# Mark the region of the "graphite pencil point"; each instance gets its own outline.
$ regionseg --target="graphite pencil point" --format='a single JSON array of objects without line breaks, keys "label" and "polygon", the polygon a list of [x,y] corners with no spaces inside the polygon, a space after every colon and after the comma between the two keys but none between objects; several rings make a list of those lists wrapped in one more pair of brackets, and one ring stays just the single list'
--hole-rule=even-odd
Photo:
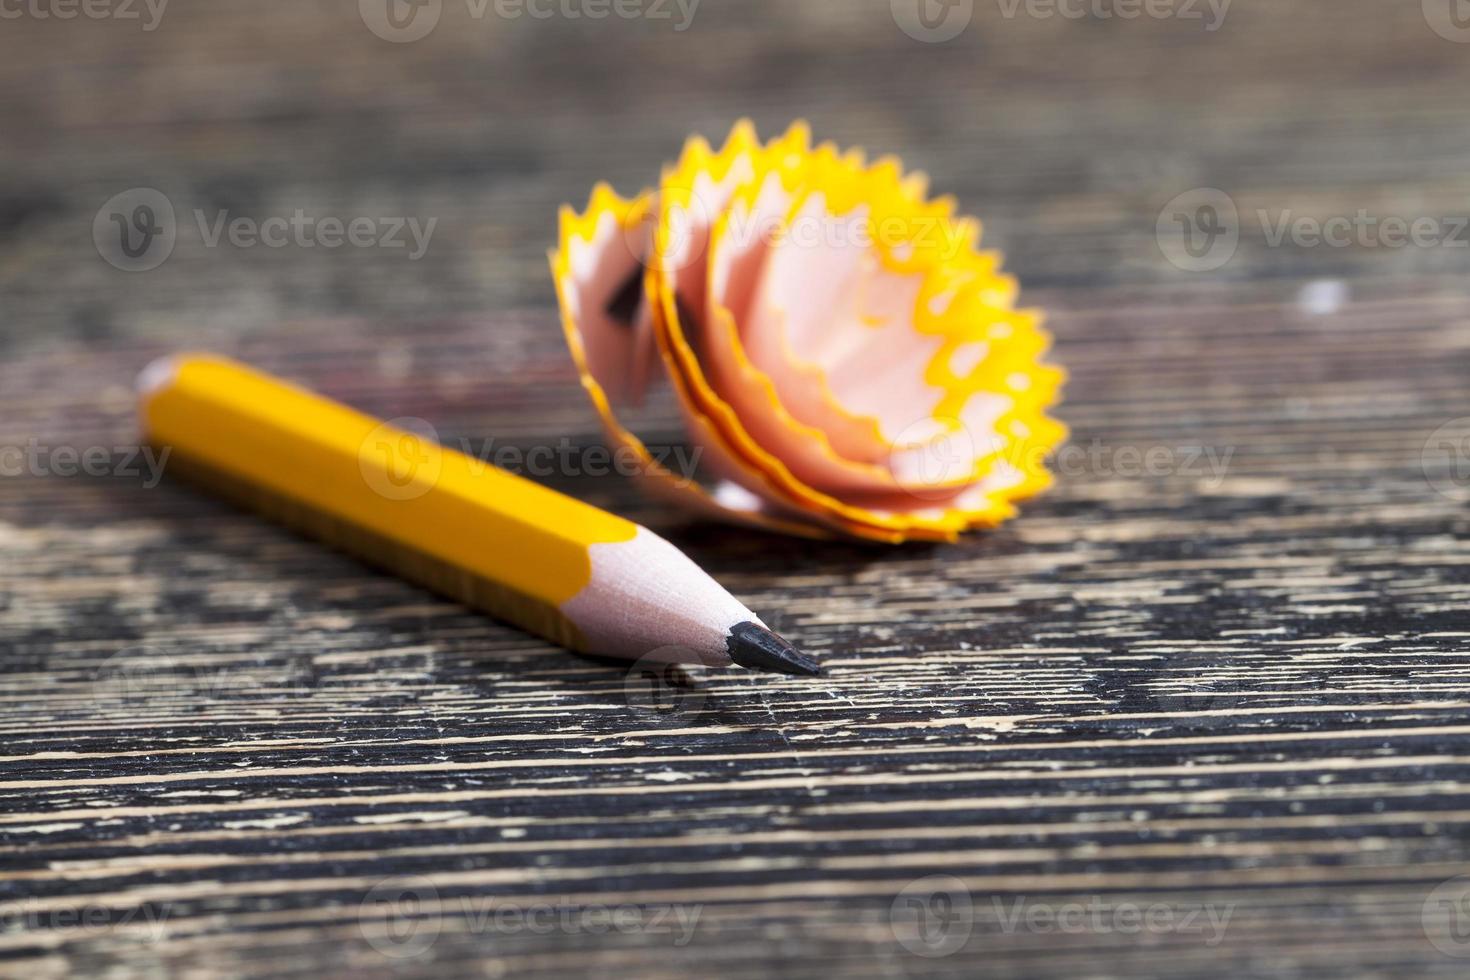
[{"label": "graphite pencil point", "polygon": [[819,676],[821,672],[817,662],[797,650],[791,643],[772,631],[756,623],[747,621],[731,626],[727,640],[727,650],[732,661],[745,668],[805,676]]}]

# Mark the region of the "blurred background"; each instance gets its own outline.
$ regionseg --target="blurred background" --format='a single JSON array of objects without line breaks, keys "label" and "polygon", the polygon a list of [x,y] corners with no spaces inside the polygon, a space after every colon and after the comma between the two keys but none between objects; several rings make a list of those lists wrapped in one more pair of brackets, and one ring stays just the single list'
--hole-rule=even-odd
[{"label": "blurred background", "polygon": [[[1003,248],[1025,287],[1065,306],[1067,290],[1102,286],[1189,287],[1193,296],[1218,295],[1231,284],[1339,274],[1459,276],[1467,253],[1444,248],[1268,248],[1254,213],[1447,215],[1470,210],[1461,83],[1470,68],[1470,47],[1435,33],[1434,0],[1273,0],[865,0],[793,3],[771,0],[545,0],[357,0],[247,3],[92,0],[93,15],[63,0],[7,0],[0,38],[4,147],[0,149],[0,304],[9,348],[128,337],[173,344],[278,331],[286,324],[351,317],[357,330],[553,307],[545,260],[560,202],[582,202],[594,181],[605,178],[626,193],[648,184],[691,132],[719,137],[743,114],[772,134],[798,116],[810,119],[818,137],[901,155],[985,222],[987,244]],[[204,235],[223,216],[260,222],[300,210],[314,220],[395,217],[435,222],[427,249],[236,246]],[[1229,193],[1244,217],[1239,254],[1206,276],[1175,267],[1156,241],[1156,218],[1175,195],[1204,186]],[[135,188],[157,189],[173,204],[177,238],[166,261],[146,274],[126,274],[98,257],[93,221],[108,199]]]}]

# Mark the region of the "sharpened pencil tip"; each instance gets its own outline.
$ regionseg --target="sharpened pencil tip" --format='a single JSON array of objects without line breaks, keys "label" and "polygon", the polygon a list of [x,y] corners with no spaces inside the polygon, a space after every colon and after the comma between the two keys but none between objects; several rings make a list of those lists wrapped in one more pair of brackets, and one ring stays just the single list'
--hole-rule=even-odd
[{"label": "sharpened pencil tip", "polygon": [[800,652],[784,638],[757,623],[746,621],[731,627],[726,640],[727,652],[736,664],[751,669],[805,676],[819,676],[822,670],[816,661]]}]

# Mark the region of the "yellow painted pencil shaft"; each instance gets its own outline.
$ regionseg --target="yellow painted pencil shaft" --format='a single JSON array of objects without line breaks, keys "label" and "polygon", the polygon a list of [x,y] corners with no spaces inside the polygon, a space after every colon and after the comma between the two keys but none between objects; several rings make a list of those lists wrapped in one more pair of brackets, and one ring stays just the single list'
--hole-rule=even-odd
[{"label": "yellow painted pencil shaft", "polygon": [[208,355],[181,355],[154,363],[141,380],[140,418],[150,443],[172,447],[172,461],[241,499],[358,554],[567,646],[586,650],[584,638],[558,607],[581,591],[591,579],[590,545],[631,540],[639,531],[637,525],[478,460],[227,359]]}]

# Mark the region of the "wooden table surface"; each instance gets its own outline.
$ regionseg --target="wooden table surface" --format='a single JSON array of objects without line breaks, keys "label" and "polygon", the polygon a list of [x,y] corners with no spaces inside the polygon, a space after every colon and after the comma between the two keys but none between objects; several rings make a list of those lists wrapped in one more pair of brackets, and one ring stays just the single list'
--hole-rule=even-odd
[{"label": "wooden table surface", "polygon": [[[904,0],[704,2],[686,27],[646,2],[641,19],[509,16],[446,0],[432,34],[408,44],[379,39],[351,2],[195,3],[72,19],[42,0],[0,23],[0,969],[16,976],[922,976],[1465,976],[1470,962],[1470,665],[1470,398],[1470,101],[1470,46],[1437,0],[1238,0],[1221,23],[1192,0],[1126,20],[1127,4],[975,3],[934,9],[972,19],[951,41],[917,41],[900,29]],[[805,543],[683,521],[644,503],[624,480],[558,474],[551,483],[665,532],[828,667],[817,681],[711,671],[657,706],[617,666],[564,653],[222,505],[133,461],[130,379],[153,355],[186,346],[228,351],[386,417],[418,415],[471,446],[596,445],[600,434],[564,354],[544,260],[557,208],[603,177],[636,190],[693,130],[717,134],[745,113],[768,131],[807,115],[820,136],[902,154],[978,215],[1050,322],[1072,377],[1061,414],[1074,430],[1058,487],[1006,527],[951,546],[896,549]],[[437,220],[427,250],[209,245],[214,221],[292,215]],[[133,188],[155,188],[175,209],[175,250],[152,272],[121,272],[100,257],[91,233],[103,202]],[[1213,214],[1240,242],[1192,263],[1170,229],[1228,198]],[[1418,243],[1373,237],[1386,219],[1428,219]],[[1344,244],[1312,243],[1309,221],[1353,221]]]}]

